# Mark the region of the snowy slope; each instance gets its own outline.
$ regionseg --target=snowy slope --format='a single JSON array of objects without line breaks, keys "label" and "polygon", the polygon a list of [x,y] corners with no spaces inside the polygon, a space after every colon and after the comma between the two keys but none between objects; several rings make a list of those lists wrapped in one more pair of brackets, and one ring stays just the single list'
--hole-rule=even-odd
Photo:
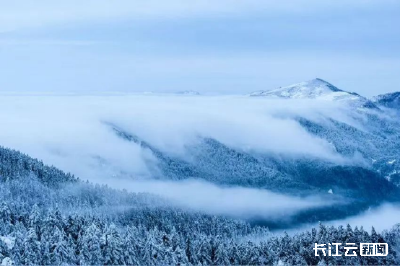
[{"label": "snowy slope", "polygon": [[353,106],[360,107],[375,108],[376,106],[370,101],[364,97],[354,93],[341,90],[336,87],[328,82],[318,78],[312,80],[291,85],[286,87],[282,87],[278,89],[263,91],[259,91],[251,93],[250,96],[257,97],[263,96],[264,97],[278,98],[293,99],[314,99],[334,101],[339,101],[346,102]]},{"label": "snowy slope", "polygon": [[375,97],[374,98],[373,100],[376,105],[379,105],[390,108],[400,109],[400,92],[393,92],[395,93],[391,93],[379,95]]}]

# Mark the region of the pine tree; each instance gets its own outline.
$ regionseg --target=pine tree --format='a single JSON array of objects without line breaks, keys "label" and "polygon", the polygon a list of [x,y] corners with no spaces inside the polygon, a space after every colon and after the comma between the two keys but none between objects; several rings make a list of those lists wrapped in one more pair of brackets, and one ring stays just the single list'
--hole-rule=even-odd
[{"label": "pine tree", "polygon": [[6,244],[0,239],[0,261],[1,261],[5,258],[10,256],[8,248]]},{"label": "pine tree", "polygon": [[5,202],[2,202],[0,205],[0,234],[3,235],[8,235],[8,234],[10,231],[12,226],[11,221],[11,212],[8,206]]},{"label": "pine tree", "polygon": [[22,264],[41,264],[41,256],[40,243],[38,240],[37,234],[33,228],[32,227],[29,231],[27,236],[24,241],[23,246],[23,254],[21,255],[20,262],[22,262]]},{"label": "pine tree", "polygon": [[32,208],[32,210],[29,216],[29,225],[35,232],[38,237],[39,241],[41,238],[41,217],[40,210],[37,204],[35,204]]},{"label": "pine tree", "polygon": [[96,265],[103,264],[102,257],[101,243],[100,242],[101,233],[98,227],[93,223],[84,231],[82,236],[78,240],[80,248],[81,248],[80,253],[80,263],[87,265]]},{"label": "pine tree", "polygon": [[63,263],[67,263],[69,264],[73,261],[74,253],[73,247],[69,245],[68,244],[66,237],[64,233],[58,229],[57,228],[54,232],[54,236],[52,237],[52,241],[50,251],[50,260],[52,265],[58,265]]},{"label": "pine tree", "polygon": [[123,257],[124,262],[128,265],[139,265],[140,263],[139,257],[140,257],[139,253],[140,247],[136,242],[139,241],[139,237],[138,237],[136,228],[128,227],[122,239],[123,243],[122,242],[123,250]]},{"label": "pine tree", "polygon": [[108,265],[119,265],[124,264],[123,258],[122,243],[120,236],[114,224],[111,224],[105,228],[105,230],[101,238],[101,247],[104,260],[104,263]]}]

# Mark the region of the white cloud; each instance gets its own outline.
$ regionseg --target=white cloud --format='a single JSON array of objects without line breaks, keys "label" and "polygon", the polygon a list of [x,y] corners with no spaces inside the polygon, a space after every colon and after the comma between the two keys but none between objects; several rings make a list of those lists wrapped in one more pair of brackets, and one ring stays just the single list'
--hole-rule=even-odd
[{"label": "white cloud", "polygon": [[371,209],[365,212],[360,215],[354,217],[350,217],[343,220],[329,222],[331,223],[328,224],[336,226],[350,224],[353,228],[356,226],[360,227],[363,226],[365,230],[370,231],[373,226],[377,231],[387,230],[392,228],[396,224],[400,224],[400,206],[391,204],[383,204],[377,208]]},{"label": "white cloud", "polygon": [[[95,44],[99,44],[99,42],[93,41],[71,40],[67,40],[45,39],[41,40],[19,39],[13,39],[7,38],[9,39],[0,39],[0,45],[5,46],[19,46],[17,45],[26,46],[58,46],[87,46]],[[101,42],[104,43],[106,42]]]},{"label": "white cloud", "polygon": [[215,215],[226,215],[238,218],[250,219],[255,217],[269,219],[278,219],[283,220],[288,219],[297,212],[302,210],[331,205],[335,203],[329,200],[311,196],[307,198],[294,197],[275,193],[265,190],[253,188],[231,187],[220,187],[210,183],[198,180],[188,180],[176,182],[168,181],[141,181],[139,182],[124,180],[112,183],[110,186],[115,188],[124,189],[134,192],[147,192],[163,196],[179,207],[189,208],[193,210]]},{"label": "white cloud", "polygon": [[[369,233],[373,226],[376,230],[376,231],[381,232],[384,230],[389,230],[395,225],[400,223],[400,205],[386,203],[379,206],[375,208],[372,208],[358,215],[354,216],[348,217],[344,219],[326,222],[322,223],[327,226],[346,226],[348,223],[353,229],[357,226],[359,229],[361,226]],[[289,230],[284,230],[290,234],[294,234],[308,230],[312,228],[318,228],[318,224],[309,224],[301,227]],[[284,231],[276,231],[277,235],[283,233]]]},{"label": "white cloud", "polygon": [[[262,12],[265,14],[275,15],[278,13],[296,13],[330,11],[336,11],[354,9],[372,8],[378,5],[376,1],[363,1],[359,0],[347,1],[335,1],[331,0],[327,1],[306,0],[296,1],[277,1],[241,0],[233,1],[223,0],[219,1],[201,0],[192,1],[176,0],[165,1],[157,0],[148,0],[144,1],[134,0],[110,1],[112,0],[90,0],[86,1],[68,0],[53,1],[49,0],[17,0],[15,1],[2,1],[0,8],[0,30],[11,30],[29,27],[51,26],[56,24],[97,21],[115,19],[138,19],[149,18],[154,19],[177,18],[188,18],[196,16],[223,16],[235,14],[242,15],[251,12]],[[386,5],[395,4],[395,1],[389,0],[384,0]],[[378,3],[382,4],[383,0]]]},{"label": "white cloud", "polygon": [[314,156],[341,162],[341,158],[330,144],[323,140],[309,134],[291,118],[299,115],[318,120],[322,115],[342,119],[347,118],[336,105],[306,101],[282,101],[250,98],[245,96],[233,96],[207,97],[126,95],[114,96],[20,96],[2,95],[0,99],[0,119],[2,126],[0,133],[1,145],[14,148],[81,177],[92,181],[117,175],[121,172],[136,177],[149,177],[146,161],[154,159],[148,152],[133,144],[125,142],[116,136],[103,122],[111,122],[140,137],[166,153],[183,157],[187,156],[185,146],[195,144],[198,136],[212,137],[229,146],[244,150],[267,153],[282,154],[293,156]]},{"label": "white cloud", "polygon": [[339,162],[343,160],[326,141],[310,135],[292,119],[296,116],[302,116],[314,120],[330,117],[351,123],[351,119],[344,114],[342,107],[330,102],[287,100],[272,100],[242,96],[193,96],[171,95],[149,95],[131,94],[94,96],[88,95],[19,95],[5,94],[0,96],[1,145],[22,151],[49,164],[76,175],[82,179],[136,192],[151,192],[168,198],[178,205],[213,214],[220,214],[246,218],[257,216],[272,219],[285,219],[301,210],[333,204],[325,199],[313,197],[300,198],[281,195],[264,190],[235,187],[221,187],[197,180],[180,181],[178,182],[153,180],[147,162],[155,159],[149,151],[119,138],[103,122],[111,122],[140,137],[166,153],[184,159],[191,155],[184,150],[186,145],[196,144],[197,136],[212,137],[229,146],[239,149],[290,156],[313,156]]}]

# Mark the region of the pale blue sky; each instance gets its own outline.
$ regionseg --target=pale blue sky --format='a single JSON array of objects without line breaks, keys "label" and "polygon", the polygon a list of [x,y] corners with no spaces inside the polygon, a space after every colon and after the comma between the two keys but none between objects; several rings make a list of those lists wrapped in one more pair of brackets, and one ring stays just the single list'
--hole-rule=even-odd
[{"label": "pale blue sky", "polygon": [[353,91],[369,96],[400,89],[400,1],[390,0],[354,0],[346,1],[336,0],[260,1],[252,0],[240,1],[132,0],[113,1],[109,0],[62,0],[56,1],[44,0],[0,1],[0,91],[72,92],[105,91],[162,91],[196,90],[203,93],[246,93],[257,90],[274,88],[318,77],[322,78],[345,90]]}]

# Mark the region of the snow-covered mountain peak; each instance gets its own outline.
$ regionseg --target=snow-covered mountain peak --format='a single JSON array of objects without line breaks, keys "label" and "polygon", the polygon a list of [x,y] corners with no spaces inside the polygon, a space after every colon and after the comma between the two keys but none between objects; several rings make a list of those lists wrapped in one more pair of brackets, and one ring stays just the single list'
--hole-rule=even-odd
[{"label": "snow-covered mountain peak", "polygon": [[363,107],[374,108],[376,107],[372,102],[356,93],[349,92],[338,89],[337,87],[326,81],[317,77],[316,79],[311,80],[272,90],[263,91],[259,91],[251,93],[250,96],[260,96],[274,98],[297,99],[315,99],[337,101],[344,101],[349,103],[357,107]]},{"label": "snow-covered mountain peak", "polygon": [[304,99],[312,99],[334,93],[345,93],[334,86],[328,82],[318,78],[315,79],[295,84],[285,87],[281,87],[277,89],[266,91],[260,91],[252,93],[251,96],[267,96],[283,98]]}]

